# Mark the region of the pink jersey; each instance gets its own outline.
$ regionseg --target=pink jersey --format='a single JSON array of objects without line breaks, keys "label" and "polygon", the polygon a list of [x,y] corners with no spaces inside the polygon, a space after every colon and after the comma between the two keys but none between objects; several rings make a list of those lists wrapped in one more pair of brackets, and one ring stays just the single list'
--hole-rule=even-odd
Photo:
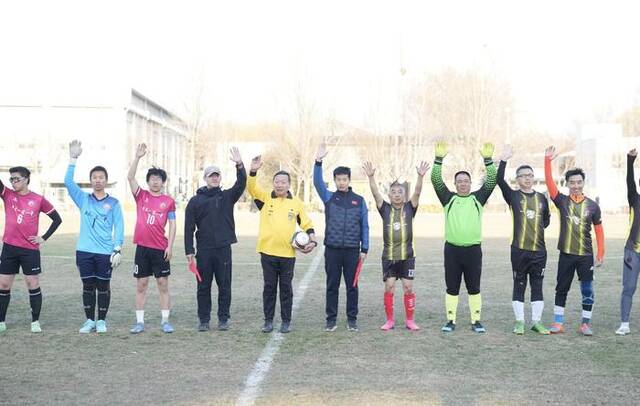
[{"label": "pink jersey", "polygon": [[21,195],[10,189],[5,186],[1,195],[5,208],[5,228],[2,242],[12,245],[28,249],[39,249],[39,244],[32,243],[27,237],[38,236],[39,217],[40,211],[50,215],[55,209],[51,203],[41,195],[31,192],[25,195]]},{"label": "pink jersey", "polygon": [[150,192],[139,187],[134,194],[137,207],[137,218],[134,236],[134,243],[144,247],[162,250],[164,251],[168,245],[168,240],[165,236],[165,226],[168,219],[175,219],[175,213],[176,209],[175,202],[172,198],[166,195],[153,196]]}]

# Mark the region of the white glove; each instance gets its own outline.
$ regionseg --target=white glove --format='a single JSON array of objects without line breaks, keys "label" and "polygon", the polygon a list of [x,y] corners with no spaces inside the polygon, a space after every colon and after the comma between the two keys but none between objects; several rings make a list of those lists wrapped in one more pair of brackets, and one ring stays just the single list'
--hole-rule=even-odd
[{"label": "white glove", "polygon": [[113,270],[114,269],[115,269],[120,265],[121,261],[121,255],[120,250],[114,250],[110,257],[110,262]]}]

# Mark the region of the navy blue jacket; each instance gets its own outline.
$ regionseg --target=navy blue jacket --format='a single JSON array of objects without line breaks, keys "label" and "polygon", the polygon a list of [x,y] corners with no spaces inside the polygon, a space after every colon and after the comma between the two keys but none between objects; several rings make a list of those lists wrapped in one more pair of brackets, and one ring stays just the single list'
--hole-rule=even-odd
[{"label": "navy blue jacket", "polygon": [[347,192],[336,191],[332,192],[327,189],[322,176],[322,162],[316,162],[313,174],[314,186],[325,207],[325,234],[324,245],[331,248],[359,248],[361,252],[367,253],[369,248],[368,210],[364,198],[353,192],[350,187]]}]

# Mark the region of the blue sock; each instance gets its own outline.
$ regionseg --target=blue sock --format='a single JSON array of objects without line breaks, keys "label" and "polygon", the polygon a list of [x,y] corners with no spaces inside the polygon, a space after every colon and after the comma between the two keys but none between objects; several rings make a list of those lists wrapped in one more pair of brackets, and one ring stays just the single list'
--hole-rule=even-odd
[{"label": "blue sock", "polygon": [[562,324],[564,321],[564,315],[560,314],[554,314],[554,322]]}]

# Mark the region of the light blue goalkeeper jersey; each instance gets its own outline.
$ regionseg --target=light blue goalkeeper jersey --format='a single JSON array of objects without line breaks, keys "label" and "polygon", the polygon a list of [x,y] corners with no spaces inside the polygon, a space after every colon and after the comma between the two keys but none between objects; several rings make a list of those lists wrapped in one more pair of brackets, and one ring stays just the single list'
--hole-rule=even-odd
[{"label": "light blue goalkeeper jersey", "polygon": [[124,239],[124,226],[122,210],[119,201],[109,195],[99,201],[93,194],[84,192],[74,181],[75,164],[70,164],[67,169],[64,182],[71,198],[80,210],[81,218],[81,226],[76,248],[79,251],[101,254],[111,254],[115,247],[121,247]]}]

